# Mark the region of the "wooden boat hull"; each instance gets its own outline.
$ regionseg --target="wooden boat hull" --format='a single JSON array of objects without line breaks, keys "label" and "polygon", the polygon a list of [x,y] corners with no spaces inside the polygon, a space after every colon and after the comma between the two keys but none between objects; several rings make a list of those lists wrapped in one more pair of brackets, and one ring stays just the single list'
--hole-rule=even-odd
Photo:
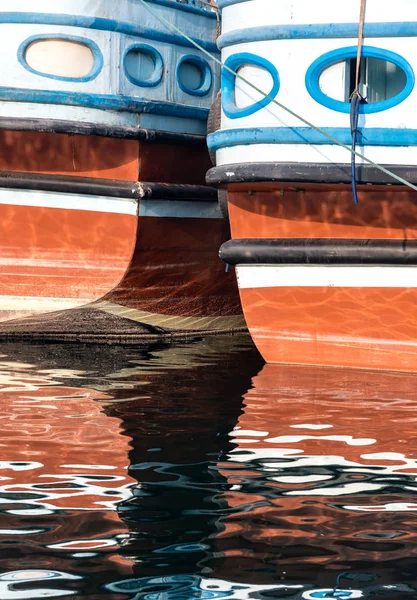
[{"label": "wooden boat hull", "polygon": [[76,307],[90,302],[106,294],[118,284],[129,265],[135,244],[137,228],[137,205],[133,200],[78,196],[73,194],[58,194],[45,192],[1,189],[0,197],[0,320],[4,321],[35,313]]},{"label": "wooden boat hull", "polygon": [[[288,261],[266,256],[271,250],[266,249],[263,256],[244,257],[236,258],[240,295],[246,320],[254,341],[267,362],[324,365],[411,371],[417,371],[417,322],[415,316],[417,297],[417,269],[412,263],[394,264],[379,257],[365,264],[357,259],[324,260],[292,258]],[[349,243],[359,253],[374,242],[380,244],[398,242],[400,256],[410,247],[417,236],[417,213],[413,193],[400,188],[361,190],[359,204],[354,206],[350,190],[342,185],[340,189],[310,185],[301,190],[283,184],[280,189],[260,190],[249,194],[232,186],[229,192],[229,209],[233,241],[245,240],[246,248],[251,241],[299,242],[309,248],[314,243],[336,245],[332,252],[339,252],[337,244]]]},{"label": "wooden boat hull", "polygon": [[[216,201],[167,201],[96,197],[47,192],[0,190],[0,211],[2,227],[0,251],[0,319],[4,321],[39,313],[78,307],[95,302],[94,307],[114,315],[157,326],[162,334],[166,328],[185,332],[237,329],[244,327],[234,274],[225,272],[225,267],[218,257],[218,247],[229,238],[228,224],[222,217]],[[37,332],[43,328],[39,322]],[[26,319],[21,326],[25,330]]]},{"label": "wooden boat hull", "polygon": [[[416,371],[417,367],[417,346],[415,308],[417,297],[417,256],[408,256],[417,236],[415,192],[403,183],[417,184],[415,123],[415,51],[415,7],[405,0],[399,0],[394,17],[386,2],[368,0],[363,16],[364,28],[359,27],[360,2],[355,0],[341,8],[329,0],[318,0],[313,6],[305,0],[289,0],[281,6],[272,0],[242,2],[219,0],[222,16],[222,33],[218,41],[225,68],[222,79],[222,109],[219,129],[207,137],[210,150],[216,154],[216,167],[209,171],[207,182],[227,190],[233,242],[223,250],[225,260],[237,266],[242,305],[254,340],[267,362]],[[351,101],[355,91],[363,96],[354,119]],[[353,177],[351,166],[351,148],[355,143],[358,153]],[[353,203],[352,177],[358,185],[359,204]],[[361,61],[356,74],[359,41]]]}]

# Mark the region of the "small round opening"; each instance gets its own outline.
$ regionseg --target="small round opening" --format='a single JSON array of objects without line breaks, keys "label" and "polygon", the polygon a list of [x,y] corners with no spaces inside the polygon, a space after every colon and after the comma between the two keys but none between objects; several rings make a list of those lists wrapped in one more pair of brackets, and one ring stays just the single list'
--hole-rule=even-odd
[{"label": "small round opening", "polygon": [[127,50],[124,59],[124,68],[127,78],[135,85],[146,87],[154,86],[159,84],[162,78],[163,70],[163,62],[162,57],[156,49],[150,46],[144,44],[142,45],[135,45]]},{"label": "small round opening", "polygon": [[200,96],[205,95],[210,91],[212,84],[212,73],[209,64],[204,60],[196,56],[185,56],[180,61],[177,68],[177,78],[179,87],[185,92],[192,95],[196,95]]},{"label": "small round opening", "polygon": [[201,87],[203,80],[203,73],[201,67],[189,61],[185,61],[180,65],[179,72],[179,78],[183,86],[188,89],[193,90],[197,90]]}]

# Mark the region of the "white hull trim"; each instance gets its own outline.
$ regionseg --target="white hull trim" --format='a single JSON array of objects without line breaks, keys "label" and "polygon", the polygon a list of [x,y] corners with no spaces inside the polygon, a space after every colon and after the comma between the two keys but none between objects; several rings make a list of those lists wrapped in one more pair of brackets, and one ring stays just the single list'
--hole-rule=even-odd
[{"label": "white hull trim", "polygon": [[291,266],[259,265],[237,266],[237,276],[240,289],[249,289],[279,287],[331,287],[354,288],[417,288],[417,266],[372,266],[365,265],[361,266],[317,265],[306,266],[302,265]]},{"label": "white hull trim", "polygon": [[133,199],[108,198],[99,196],[40,191],[32,190],[0,189],[0,204],[44,208],[53,208],[67,210],[78,210],[119,214],[127,214],[135,216],[137,213],[137,201]]}]

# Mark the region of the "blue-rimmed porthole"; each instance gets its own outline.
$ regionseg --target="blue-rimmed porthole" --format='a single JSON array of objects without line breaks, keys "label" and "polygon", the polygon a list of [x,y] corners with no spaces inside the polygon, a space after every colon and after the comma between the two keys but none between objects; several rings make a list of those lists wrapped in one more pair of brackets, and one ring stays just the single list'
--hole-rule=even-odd
[{"label": "blue-rimmed porthole", "polygon": [[[361,105],[360,110],[365,113],[374,113],[386,110],[399,104],[408,97],[414,88],[415,80],[414,72],[411,66],[402,56],[387,50],[369,46],[364,46],[362,52],[359,91],[366,100],[366,104]],[[355,86],[357,46],[351,46],[329,52],[319,57],[309,68],[306,75],[306,85],[309,93],[317,102],[333,110],[346,113],[350,112],[350,96]]]},{"label": "blue-rimmed porthole", "polygon": [[135,85],[143,87],[153,87],[158,85],[162,80],[164,65],[162,55],[153,47],[147,44],[138,43],[132,45],[126,49],[123,59],[123,65],[125,74],[129,81]]},{"label": "blue-rimmed porthole", "polygon": [[177,80],[180,89],[190,95],[201,96],[207,95],[211,89],[213,80],[212,72],[209,64],[203,59],[194,55],[183,55],[179,61],[176,72]]},{"label": "blue-rimmed porthole", "polygon": [[18,60],[29,71],[40,76],[58,80],[76,82],[87,82],[96,78],[103,68],[103,55],[95,42],[86,38],[60,34],[45,34],[32,36],[24,41],[18,49]]},{"label": "blue-rimmed porthole", "polygon": [[[249,53],[238,53],[227,58],[222,69],[222,108],[228,118],[235,119],[251,115],[267,106],[278,93],[280,86],[279,74],[275,66],[269,61],[257,55]],[[238,79],[235,74],[240,75],[261,90],[270,97],[262,95],[243,81]],[[267,80],[270,88],[264,90]]]}]

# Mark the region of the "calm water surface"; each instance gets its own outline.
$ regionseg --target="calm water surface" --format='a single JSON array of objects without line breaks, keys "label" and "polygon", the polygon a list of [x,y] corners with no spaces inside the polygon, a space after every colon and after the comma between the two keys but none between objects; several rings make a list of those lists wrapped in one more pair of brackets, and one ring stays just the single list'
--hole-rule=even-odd
[{"label": "calm water surface", "polygon": [[417,599],[417,376],[326,369],[265,366],[246,337],[228,337],[169,347],[156,346],[145,349],[99,346],[2,344],[0,363],[0,600],[71,597],[86,600],[178,600],[220,598],[358,598]]}]

